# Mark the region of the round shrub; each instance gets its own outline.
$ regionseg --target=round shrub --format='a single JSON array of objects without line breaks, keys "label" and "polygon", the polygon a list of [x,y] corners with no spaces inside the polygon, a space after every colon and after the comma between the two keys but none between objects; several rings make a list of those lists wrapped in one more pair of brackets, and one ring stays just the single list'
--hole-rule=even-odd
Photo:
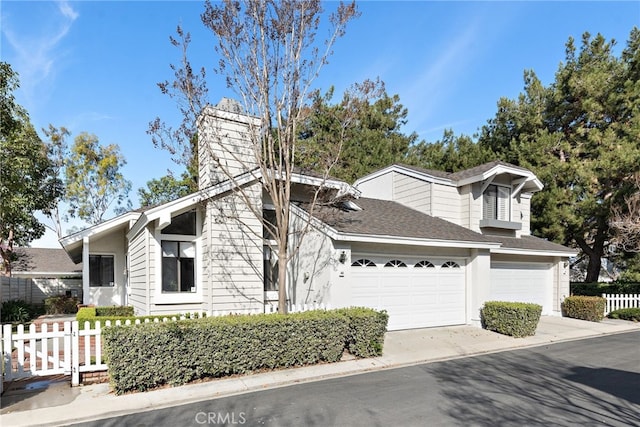
[{"label": "round shrub", "polygon": [[487,301],[481,311],[481,319],[483,328],[506,335],[517,337],[524,337],[534,335],[542,312],[542,306],[536,304],[516,302],[492,301]]}]

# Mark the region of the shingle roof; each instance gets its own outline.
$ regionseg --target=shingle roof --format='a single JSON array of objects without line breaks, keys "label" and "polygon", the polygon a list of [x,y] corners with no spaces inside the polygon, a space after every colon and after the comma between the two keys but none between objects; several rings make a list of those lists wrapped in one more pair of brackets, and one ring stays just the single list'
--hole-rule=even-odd
[{"label": "shingle roof", "polygon": [[490,162],[472,168],[459,171],[451,174],[449,178],[456,181],[476,176],[488,171],[497,166],[503,166],[519,170],[530,173],[529,170],[515,165],[498,160]]},{"label": "shingle roof", "polygon": [[524,172],[530,172],[529,170],[509,163],[498,160],[497,160],[479,165],[475,167],[451,173],[446,171],[427,169],[404,164],[397,164],[399,166],[421,173],[439,178],[443,178],[456,181],[476,176],[488,171],[497,166],[503,166],[523,171]]},{"label": "shingle roof", "polygon": [[429,175],[440,178],[450,179],[451,173],[445,171],[428,169],[423,168],[415,166],[404,164],[399,164],[397,165],[417,172]]},{"label": "shingle roof", "polygon": [[495,240],[445,220],[431,216],[392,201],[364,198],[360,198],[354,201],[363,210],[357,211],[325,207],[314,210],[314,216],[339,232],[354,234],[437,240],[462,241],[484,243],[496,242]]},{"label": "shingle roof", "polygon": [[568,254],[575,253],[575,250],[553,242],[533,236],[526,235],[519,238],[498,236],[491,236],[492,241],[496,241],[502,244],[502,248],[513,249],[538,250],[543,251],[564,252]]},{"label": "shingle roof", "polygon": [[82,263],[75,265],[64,249],[50,248],[27,248],[17,248],[13,250],[17,256],[17,260],[12,263],[12,272],[63,273],[82,273]]}]

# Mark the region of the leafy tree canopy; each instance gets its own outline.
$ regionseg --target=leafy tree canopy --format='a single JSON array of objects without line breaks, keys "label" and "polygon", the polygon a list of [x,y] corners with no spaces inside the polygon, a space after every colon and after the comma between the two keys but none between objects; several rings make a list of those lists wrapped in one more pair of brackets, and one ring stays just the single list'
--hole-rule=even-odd
[{"label": "leafy tree canopy", "polygon": [[0,250],[5,268],[5,273],[10,273],[13,245],[27,245],[44,234],[45,228],[34,215],[37,211],[45,211],[51,209],[62,190],[62,184],[55,174],[54,166],[48,157],[47,149],[30,122],[28,114],[20,105],[16,104],[13,93],[19,86],[18,76],[8,63],[0,62]]},{"label": "leafy tree canopy", "polygon": [[495,154],[488,148],[476,143],[468,136],[465,135],[455,136],[452,130],[446,130],[442,139],[432,143],[422,141],[411,146],[407,154],[407,163],[427,169],[440,170],[450,172],[455,172],[461,170],[470,168],[489,161],[495,160]]},{"label": "leafy tree canopy", "polygon": [[184,172],[180,179],[177,179],[171,174],[164,176],[159,179],[153,179],[147,182],[147,188],[138,188],[138,195],[141,207],[145,207],[152,206],[168,202],[187,195],[192,192],[190,186],[191,178]]},{"label": "leafy tree canopy", "polygon": [[[389,96],[386,92],[384,84],[380,79],[375,81],[367,80],[348,89],[339,103],[332,104],[334,89],[332,88],[323,96],[318,90],[312,95],[313,103],[306,112],[300,128],[300,143],[297,161],[299,166],[317,171],[323,171],[330,167],[333,176],[351,182],[375,170],[404,160],[410,146],[418,139],[416,132],[406,135],[400,129],[407,121],[407,110],[401,103],[398,95]],[[341,153],[338,159],[330,153]]]},{"label": "leafy tree canopy", "polygon": [[586,281],[596,281],[599,273],[601,258],[609,254],[613,235],[610,224],[612,210],[625,204],[625,198],[633,192],[633,177],[640,163],[640,31],[634,28],[620,58],[613,54],[614,41],[607,42],[600,33],[594,37],[585,32],[579,51],[571,38],[566,45],[566,61],[559,66],[553,83],[546,88],[532,71],[525,71],[525,90],[516,100],[500,99],[495,117],[483,128],[478,144],[492,150],[503,160],[532,169],[545,185],[544,189],[532,199],[532,226],[536,234],[564,244],[577,245],[589,260]]},{"label": "leafy tree canopy", "polygon": [[131,182],[125,179],[121,171],[122,167],[126,164],[125,160],[116,144],[102,146],[96,136],[84,132],[76,137],[70,151],[65,170],[66,200],[70,205],[69,214],[77,217],[92,224],[96,224],[102,221],[105,214],[110,207],[115,207],[116,214],[131,208],[131,202],[126,198],[131,188]]}]

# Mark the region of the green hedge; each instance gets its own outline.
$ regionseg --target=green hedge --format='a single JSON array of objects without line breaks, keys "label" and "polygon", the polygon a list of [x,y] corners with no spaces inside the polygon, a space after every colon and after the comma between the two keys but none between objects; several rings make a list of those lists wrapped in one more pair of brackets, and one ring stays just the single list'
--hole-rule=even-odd
[{"label": "green hedge", "polygon": [[134,307],[130,306],[99,306],[95,308],[96,316],[102,317],[107,316],[117,316],[134,317]]},{"label": "green hedge", "polygon": [[597,322],[601,321],[604,317],[604,312],[606,304],[606,300],[604,298],[597,296],[570,296],[565,299],[561,306],[563,316],[573,318],[590,321]]},{"label": "green hedge", "polygon": [[275,314],[230,316],[163,323],[154,323],[106,328],[103,333],[105,357],[108,364],[111,384],[117,394],[133,391],[142,391],[166,384],[180,385],[202,377],[214,377],[251,372],[257,370],[306,365],[321,362],[335,362],[341,358],[349,328],[348,316],[335,311],[311,311],[286,315]]},{"label": "green hedge", "polygon": [[640,283],[625,283],[621,282],[603,283],[592,283],[572,282],[570,285],[570,294],[580,296],[600,296],[603,294],[640,294]]},{"label": "green hedge", "polygon": [[536,304],[515,302],[493,301],[487,301],[481,311],[481,320],[483,328],[503,334],[515,337],[524,337],[534,335],[542,312],[542,306]]},{"label": "green hedge", "polygon": [[345,347],[350,353],[358,357],[369,357],[378,356],[382,354],[385,333],[386,333],[388,321],[388,315],[386,311],[378,311],[368,308],[354,307],[346,309],[338,309],[336,311],[345,315],[349,321],[349,326],[348,333],[346,338]]},{"label": "green hedge", "polygon": [[637,322],[640,322],[640,308],[625,308],[623,309],[619,309],[609,313],[607,317],[614,319],[619,319]]}]

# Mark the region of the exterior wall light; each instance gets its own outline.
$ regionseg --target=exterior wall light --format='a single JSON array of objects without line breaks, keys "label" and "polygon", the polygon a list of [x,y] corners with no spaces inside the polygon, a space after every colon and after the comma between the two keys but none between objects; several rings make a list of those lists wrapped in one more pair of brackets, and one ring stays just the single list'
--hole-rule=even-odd
[{"label": "exterior wall light", "polygon": [[342,265],[343,264],[346,262],[347,256],[346,252],[344,250],[340,253],[339,257],[339,261]]}]

